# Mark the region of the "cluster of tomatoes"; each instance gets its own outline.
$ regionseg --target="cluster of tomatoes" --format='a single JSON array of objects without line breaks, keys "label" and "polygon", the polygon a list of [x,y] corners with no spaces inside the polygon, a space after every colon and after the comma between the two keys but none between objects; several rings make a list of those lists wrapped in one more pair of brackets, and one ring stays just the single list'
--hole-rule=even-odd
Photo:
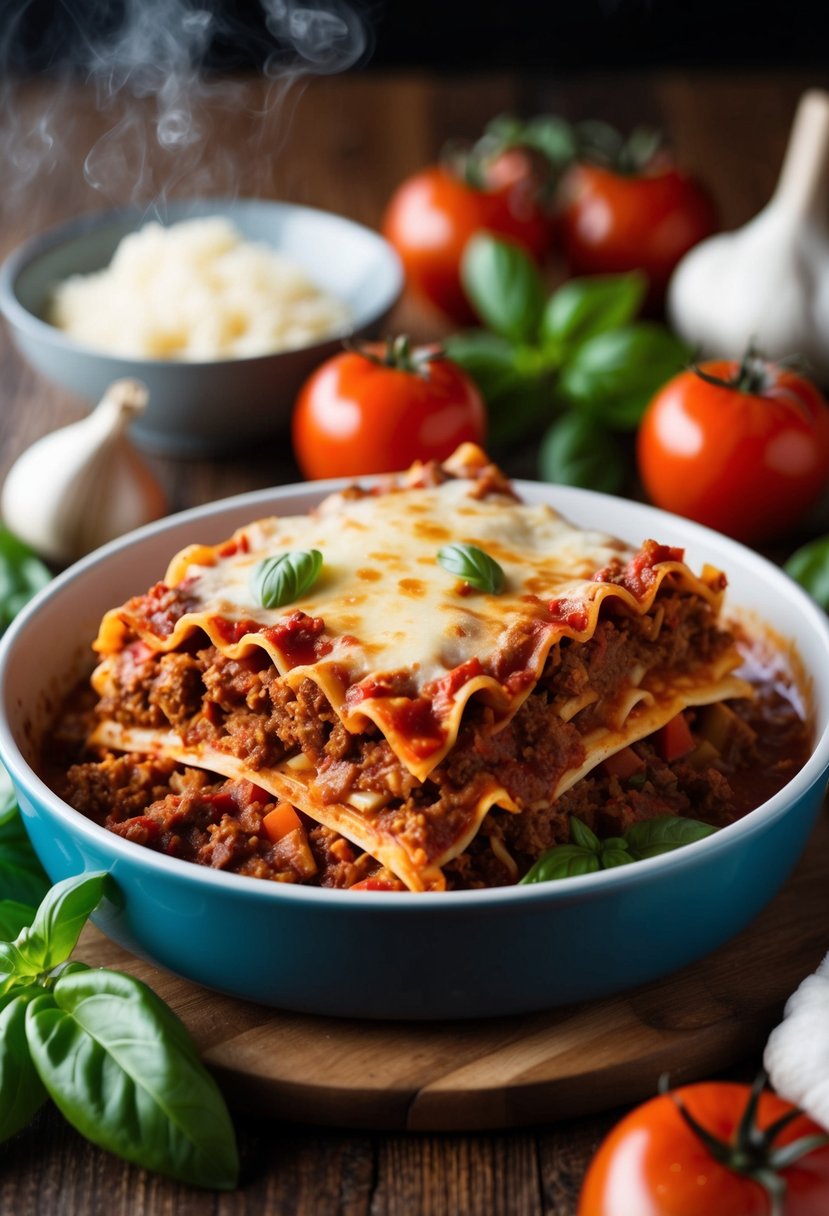
[{"label": "cluster of tomatoes", "polygon": [[[476,321],[460,280],[461,256],[471,236],[482,229],[521,246],[540,264],[557,248],[574,276],[644,270],[650,284],[647,307],[659,309],[672,271],[684,253],[715,228],[714,208],[704,187],[657,150],[624,166],[578,158],[552,175],[536,149],[509,146],[426,168],[405,180],[390,198],[382,228],[402,259],[409,288],[459,326]],[[733,361],[702,365],[673,378],[648,407],[639,430],[636,465],[644,491],[657,506],[690,517],[744,541],[758,543],[789,533],[815,504],[829,482],[829,405],[806,376],[750,353]],[[430,350],[414,353],[397,342],[334,356],[313,375],[298,398],[293,425],[294,453],[305,477],[357,476],[407,467],[414,459],[444,459],[461,441],[485,442],[486,408],[476,384],[465,371]]]},{"label": "cluster of tomatoes", "polygon": [[410,288],[452,320],[463,325],[475,319],[460,283],[459,266],[465,245],[474,233],[483,229],[520,245],[540,264],[558,245],[572,275],[643,271],[649,280],[651,307],[660,305],[671,274],[682,255],[716,228],[715,208],[707,191],[697,179],[682,171],[662,152],[626,167],[577,158],[560,176],[545,168],[543,159],[526,148],[509,147],[489,157],[431,166],[405,180],[392,196],[383,221],[383,232],[401,256]]}]

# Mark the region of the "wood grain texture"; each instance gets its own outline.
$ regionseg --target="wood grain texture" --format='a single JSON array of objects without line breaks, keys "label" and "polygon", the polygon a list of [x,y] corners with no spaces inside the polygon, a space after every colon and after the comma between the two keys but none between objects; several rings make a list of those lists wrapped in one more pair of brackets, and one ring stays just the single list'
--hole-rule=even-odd
[{"label": "wood grain texture", "polygon": [[233,1104],[281,1119],[342,1126],[429,1131],[502,1129],[589,1114],[654,1093],[663,1071],[684,1082],[713,1073],[760,1050],[788,995],[824,956],[829,918],[829,817],[822,815],[803,861],[779,895],[749,928],[713,955],[658,982],[615,997],[528,1016],[455,1023],[405,1023],[340,1020],[266,1009],[207,991],[131,957],[93,928],[86,929],[76,956],[89,963],[131,971],[150,983],[184,1021]]},{"label": "wood grain texture", "polygon": [[[759,1062],[759,1046],[788,989],[828,945],[822,879],[808,879],[799,919],[791,910],[764,916],[766,942],[755,941],[751,1009],[743,1001],[744,971],[729,949],[713,958],[689,994],[680,977],[624,997],[626,1025],[637,1027],[629,1054],[620,1051],[613,1010],[595,1021],[589,1049],[597,1054],[590,1101],[617,1104],[603,1114],[560,1116],[579,1103],[579,1052],[560,1050],[554,1086],[543,1026],[521,1018],[493,1045],[494,1027],[456,1026],[439,1049],[423,1031],[431,1072],[418,1078],[419,1057],[398,1064],[388,1100],[389,1122],[380,1131],[302,1125],[295,1095],[321,1070],[315,1053],[284,1095],[282,1119],[271,1116],[260,1085],[249,1094],[215,1053],[228,1038],[241,1039],[262,1068],[271,1058],[255,1045],[272,1014],[193,991],[178,1008],[195,1025],[213,1066],[240,1101],[234,1109],[243,1164],[240,1189],[232,1195],[212,1195],[149,1175],[85,1143],[50,1106],[0,1151],[0,1216],[340,1216],[574,1216],[583,1172],[600,1139],[625,1105],[622,1093],[650,1094],[663,1066],[679,1081],[691,1075],[678,1065],[686,1040],[708,1059],[711,1070],[749,1078]],[[500,110],[609,118],[623,127],[645,122],[664,125],[685,165],[705,175],[727,228],[745,222],[771,193],[799,95],[807,86],[829,87],[829,73],[780,71],[736,75],[699,72],[531,75],[517,72],[496,74],[376,73],[316,80],[288,93],[251,78],[232,79],[233,101],[207,103],[202,113],[209,136],[198,156],[173,177],[150,140],[145,171],[173,198],[201,192],[251,194],[327,207],[376,226],[391,191],[403,177],[434,158],[447,137],[472,137]],[[132,180],[112,172],[93,190],[82,175],[83,157],[117,122],[115,110],[101,112],[86,86],[47,81],[0,89],[0,258],[27,236],[77,214],[130,200],[140,159],[128,160]],[[83,405],[28,369],[0,328],[0,476],[32,440],[80,416]],[[275,443],[264,450],[218,462],[152,459],[175,509],[297,478],[288,446]],[[494,1089],[494,1077],[505,1077],[531,1126],[507,1131],[438,1132],[398,1130],[452,1115],[450,1095],[460,1085]],[[404,298],[390,326],[428,340],[446,331],[438,317]],[[57,138],[28,175],[9,159],[15,132],[29,149],[45,148],[44,130]],[[311,1028],[289,1024],[276,1052],[310,1050]],[[532,476],[537,458],[533,443],[504,461],[513,475]],[[374,1059],[355,1028],[350,1041],[364,1070]],[[352,1084],[355,1104],[375,1102],[371,1089]],[[650,1046],[642,1064],[635,1060],[644,1033]],[[160,971],[135,970],[163,987]],[[780,898],[800,899],[799,882]],[[484,1105],[484,1118],[493,1119],[494,1096]]]}]

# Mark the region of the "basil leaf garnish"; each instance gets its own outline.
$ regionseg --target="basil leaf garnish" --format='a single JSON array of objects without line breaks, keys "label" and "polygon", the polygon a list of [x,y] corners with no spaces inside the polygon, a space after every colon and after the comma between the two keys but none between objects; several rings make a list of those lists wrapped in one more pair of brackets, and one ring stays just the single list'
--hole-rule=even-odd
[{"label": "basil leaf garnish", "polygon": [[581,847],[598,853],[601,849],[601,842],[596,834],[582,821],[575,817],[570,817],[570,830],[573,843]]},{"label": "basil leaf garnish", "polygon": [[180,1021],[148,987],[132,976],[99,968],[60,977],[52,990],[28,1005],[25,1034],[37,1070],[47,1090],[65,1117],[89,1140],[141,1166],[201,1187],[228,1189],[235,1187],[239,1169],[233,1127],[217,1084],[202,1065],[192,1041]]},{"label": "basil leaf garnish", "polygon": [[554,847],[537,860],[520,882],[526,884],[570,877],[612,868],[659,855],[706,837],[717,830],[712,825],[679,816],[662,816],[633,824],[622,837],[609,837],[602,841],[581,821],[574,817],[570,819],[571,835],[574,843]]},{"label": "basil leaf garnish", "polygon": [[710,824],[679,816],[661,816],[656,818],[639,822],[633,825],[624,835],[629,848],[635,859],[640,860],[656,856],[704,838],[718,830]]},{"label": "basil leaf garnish", "polygon": [[264,608],[277,608],[301,598],[316,582],[323,563],[322,553],[316,549],[292,551],[260,561],[254,569],[251,579],[253,593]]},{"label": "basil leaf garnish", "polygon": [[503,590],[506,580],[504,572],[500,565],[484,551],[473,545],[462,543],[456,543],[442,547],[437,554],[437,561],[446,571],[459,577],[476,589],[493,594],[498,594]]},{"label": "basil leaf garnish", "polygon": [[555,847],[547,852],[537,861],[520,881],[524,885],[594,873],[600,869],[600,861],[598,852],[576,845],[566,844]]}]

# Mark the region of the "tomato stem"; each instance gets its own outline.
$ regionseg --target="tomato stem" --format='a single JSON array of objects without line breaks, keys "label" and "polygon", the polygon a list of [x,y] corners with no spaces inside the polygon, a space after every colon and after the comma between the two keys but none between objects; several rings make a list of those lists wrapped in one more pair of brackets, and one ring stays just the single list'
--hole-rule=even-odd
[{"label": "tomato stem", "polygon": [[762,1070],[753,1082],[750,1095],[731,1143],[721,1140],[701,1124],[690,1112],[679,1094],[669,1092],[667,1076],[660,1077],[659,1092],[670,1095],[683,1120],[699,1139],[715,1161],[729,1169],[754,1181],[764,1189],[769,1199],[769,1216],[783,1216],[786,1183],[780,1172],[807,1154],[829,1143],[829,1135],[807,1135],[776,1149],[774,1142],[777,1137],[792,1121],[804,1113],[796,1107],[765,1128],[758,1127],[757,1118],[759,1101],[768,1079]]},{"label": "tomato stem", "polygon": [[769,371],[769,361],[756,350],[752,342],[743,355],[739,365],[731,377],[720,377],[703,370],[697,363],[692,364],[690,370],[707,383],[730,390],[734,390],[751,395],[764,395],[772,383]]},{"label": "tomato stem", "polygon": [[385,349],[379,355],[369,344],[357,341],[345,342],[345,347],[378,366],[390,368],[412,374],[416,374],[428,379],[430,363],[446,358],[444,350],[438,345],[412,348],[408,335],[389,335],[386,339]]}]

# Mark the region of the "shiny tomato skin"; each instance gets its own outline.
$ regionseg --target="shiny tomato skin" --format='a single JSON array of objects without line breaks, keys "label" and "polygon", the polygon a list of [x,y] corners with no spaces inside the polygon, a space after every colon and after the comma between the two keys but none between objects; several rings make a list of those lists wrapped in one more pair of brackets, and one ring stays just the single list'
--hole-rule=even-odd
[{"label": "shiny tomato skin", "polygon": [[[414,460],[444,460],[464,441],[482,442],[486,428],[485,406],[476,385],[462,369],[446,358],[433,359],[422,371],[409,371],[384,365],[356,351],[345,351],[324,362],[310,377],[299,393],[292,420],[292,436],[295,457],[306,479],[390,472],[407,468]],[[382,345],[365,348],[382,358]]]},{"label": "shiny tomato skin", "polygon": [[464,248],[474,233],[484,230],[509,239],[523,247],[538,262],[549,250],[552,239],[552,221],[537,202],[537,186],[528,170],[524,173],[519,155],[503,156],[494,168],[492,187],[478,190],[439,165],[430,166],[406,179],[392,195],[382,222],[382,231],[401,257],[409,287],[459,324],[468,324],[477,319],[461,285],[460,264]]},{"label": "shiny tomato skin", "polygon": [[[589,1165],[580,1194],[577,1216],[770,1216],[769,1199],[759,1184],[717,1163],[697,1135],[685,1123],[670,1093],[647,1101],[627,1115],[611,1130]],[[720,1140],[731,1141],[749,1099],[749,1086],[730,1082],[702,1082],[675,1090],[696,1120]],[[829,1147],[820,1148],[806,1155],[781,1173],[787,1185],[783,1216],[825,1216],[829,1211]],[[757,1123],[762,1129],[792,1109],[791,1105],[768,1091],[760,1095]],[[779,1147],[806,1135],[821,1134],[822,1129],[807,1117],[800,1115],[774,1140]]]},{"label": "shiny tomato skin", "polygon": [[[818,498],[829,481],[829,407],[823,395],[809,380],[793,371],[767,363],[768,383],[757,393],[710,384],[690,370],[677,375],[662,388],[646,408],[637,439],[637,459],[640,477],[647,495],[655,505],[698,521],[746,543],[755,543],[788,533]],[[702,371],[725,380],[733,378],[739,366],[736,361],[712,361],[701,364]]]},{"label": "shiny tomato skin", "polygon": [[582,163],[569,170],[562,184],[561,231],[565,255],[571,272],[577,275],[621,273],[638,269],[644,271],[649,279],[649,304],[661,304],[670,276],[681,257],[693,246],[715,231],[717,222],[714,203],[701,183],[671,165],[636,175],[623,175],[608,168]]}]

